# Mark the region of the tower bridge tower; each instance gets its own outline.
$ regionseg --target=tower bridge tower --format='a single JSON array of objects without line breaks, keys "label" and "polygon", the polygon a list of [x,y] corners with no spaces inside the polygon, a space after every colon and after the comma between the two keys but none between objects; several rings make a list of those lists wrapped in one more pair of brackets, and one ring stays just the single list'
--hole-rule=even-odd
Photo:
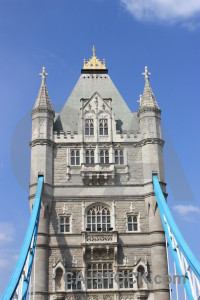
[{"label": "tower bridge tower", "polygon": [[[134,299],[169,300],[169,287],[165,279],[168,274],[165,236],[157,207],[152,181],[152,172],[156,171],[164,191],[165,186],[163,155],[163,142],[161,134],[161,111],[156,101],[149,82],[150,74],[145,66],[145,85],[143,94],[140,98],[140,104],[137,112],[131,112],[109,76],[103,59],[103,63],[98,59],[93,48],[93,55],[88,61],[84,60],[84,64],[78,81],[61,111],[55,115],[47,90],[45,68],[41,74],[42,82],[32,113],[31,168],[30,191],[30,205],[32,205],[36,189],[38,173],[44,175],[44,185],[35,258],[35,274],[32,283],[36,300],[86,300],[130,300]],[[101,278],[97,279],[97,272]]]}]

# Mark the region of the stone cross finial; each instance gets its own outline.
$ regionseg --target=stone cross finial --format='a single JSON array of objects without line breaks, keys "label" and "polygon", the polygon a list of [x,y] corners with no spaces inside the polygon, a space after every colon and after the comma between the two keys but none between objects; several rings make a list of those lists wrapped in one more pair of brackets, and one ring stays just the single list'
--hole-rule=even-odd
[{"label": "stone cross finial", "polygon": [[93,56],[95,56],[95,50],[96,50],[94,45],[92,49],[93,51]]},{"label": "stone cross finial", "polygon": [[148,68],[149,67],[145,66],[145,72],[142,73],[143,76],[145,76],[145,80],[148,80],[150,75],[152,74],[149,72],[148,73]]},{"label": "stone cross finial", "polygon": [[48,77],[48,73],[45,73],[46,69],[44,66],[42,69],[42,73],[39,73],[39,74],[42,78],[42,80],[45,80],[46,78],[47,75]]}]

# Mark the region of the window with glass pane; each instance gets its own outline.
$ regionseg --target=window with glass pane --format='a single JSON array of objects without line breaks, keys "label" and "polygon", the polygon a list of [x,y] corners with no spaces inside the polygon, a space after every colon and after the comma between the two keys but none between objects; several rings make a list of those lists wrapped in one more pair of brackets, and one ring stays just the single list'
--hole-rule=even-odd
[{"label": "window with glass pane", "polygon": [[110,210],[106,207],[99,205],[97,206],[95,206],[89,209],[87,213],[87,230],[90,231],[110,231],[111,229],[111,221]]},{"label": "window with glass pane", "polygon": [[108,164],[109,162],[109,151],[107,150],[101,150],[100,153],[100,163],[103,164]]},{"label": "window with glass pane", "polygon": [[94,164],[94,150],[86,150],[86,164]]},{"label": "window with glass pane", "polygon": [[85,135],[94,135],[94,124],[93,119],[86,119],[85,122]]},{"label": "window with glass pane", "polygon": [[71,165],[80,165],[80,151],[78,150],[71,150]]},{"label": "window with glass pane", "polygon": [[70,232],[70,217],[60,217],[60,232],[63,233]]},{"label": "window with glass pane", "polygon": [[[113,267],[112,263],[94,263],[92,264],[88,264],[87,269],[87,288],[90,289],[112,289],[113,287]],[[98,278],[101,276],[101,279]]]},{"label": "window with glass pane", "polygon": [[119,287],[122,288],[133,288],[133,274],[132,270],[121,270],[123,271],[119,271]]},{"label": "window with glass pane", "polygon": [[106,119],[100,119],[99,122],[99,135],[108,135],[108,120]]},{"label": "window with glass pane", "polygon": [[133,216],[128,216],[127,220],[128,222],[128,231],[138,231],[138,216],[135,216],[131,215]]},{"label": "window with glass pane", "polygon": [[81,290],[81,278],[79,276],[79,272],[68,272],[67,275],[67,289],[70,290]]},{"label": "window with glass pane", "polygon": [[123,165],[124,163],[124,161],[123,150],[115,150],[115,164],[118,164]]}]

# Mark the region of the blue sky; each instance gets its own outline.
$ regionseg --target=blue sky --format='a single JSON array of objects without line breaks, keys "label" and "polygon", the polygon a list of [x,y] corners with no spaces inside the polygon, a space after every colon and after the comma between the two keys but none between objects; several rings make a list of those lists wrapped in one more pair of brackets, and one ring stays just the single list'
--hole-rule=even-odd
[{"label": "blue sky", "polygon": [[199,179],[199,162],[200,144],[198,135],[200,91],[199,77],[200,63],[199,57],[200,47],[200,2],[195,0],[168,0],[164,1],[158,0],[141,1],[135,0],[75,0],[33,0],[0,0],[0,94],[1,116],[0,137],[2,142],[0,152],[0,193],[1,197],[0,222],[0,294],[2,293],[15,264],[26,230],[30,215],[28,199],[28,190],[30,166],[30,150],[28,145],[31,135],[31,119],[30,112],[37,96],[41,80],[38,75],[44,64],[48,72],[47,87],[54,109],[58,112],[64,104],[79,77],[84,58],[91,58],[93,43],[96,48],[96,54],[101,59],[105,58],[109,74],[132,111],[136,111],[138,107],[137,101],[144,88],[144,80],[141,74],[146,64],[152,74],[150,80],[153,91],[162,112],[163,130],[166,141],[165,152],[166,181],[168,185],[168,203],[179,227],[189,245],[200,261],[200,240],[198,230],[200,224]]}]

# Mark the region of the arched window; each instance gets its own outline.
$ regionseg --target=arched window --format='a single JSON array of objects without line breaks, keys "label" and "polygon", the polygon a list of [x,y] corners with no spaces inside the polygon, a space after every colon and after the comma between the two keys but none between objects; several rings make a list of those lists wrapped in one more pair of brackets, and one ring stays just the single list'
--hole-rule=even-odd
[{"label": "arched window", "polygon": [[144,267],[140,265],[137,269],[137,280],[138,288],[143,288],[144,286],[144,281],[143,277],[145,272]]},{"label": "arched window", "polygon": [[[88,264],[87,269],[87,288],[90,289],[112,289],[113,287],[113,267],[112,263],[94,263],[92,264]],[[97,275],[101,275],[101,280],[98,280]]]},{"label": "arched window", "polygon": [[61,268],[57,268],[56,270],[55,283],[55,287],[56,291],[59,291],[64,290],[64,285],[63,270]]},{"label": "arched window", "polygon": [[100,153],[100,163],[103,164],[109,164],[109,151],[107,150],[101,150]]},{"label": "arched window", "polygon": [[106,119],[100,119],[99,122],[99,135],[108,135],[108,120]]},{"label": "arched window", "polygon": [[94,124],[93,119],[86,119],[85,122],[85,135],[94,135]]},{"label": "arched window", "polygon": [[111,220],[110,211],[108,208],[101,205],[97,205],[89,209],[87,213],[87,230],[90,231],[108,231],[112,230],[111,225]]},{"label": "arched window", "polygon": [[86,164],[94,164],[95,160],[94,162],[94,150],[86,150]]},{"label": "arched window", "polygon": [[124,161],[123,150],[115,150],[115,164],[123,165],[124,163]]}]

